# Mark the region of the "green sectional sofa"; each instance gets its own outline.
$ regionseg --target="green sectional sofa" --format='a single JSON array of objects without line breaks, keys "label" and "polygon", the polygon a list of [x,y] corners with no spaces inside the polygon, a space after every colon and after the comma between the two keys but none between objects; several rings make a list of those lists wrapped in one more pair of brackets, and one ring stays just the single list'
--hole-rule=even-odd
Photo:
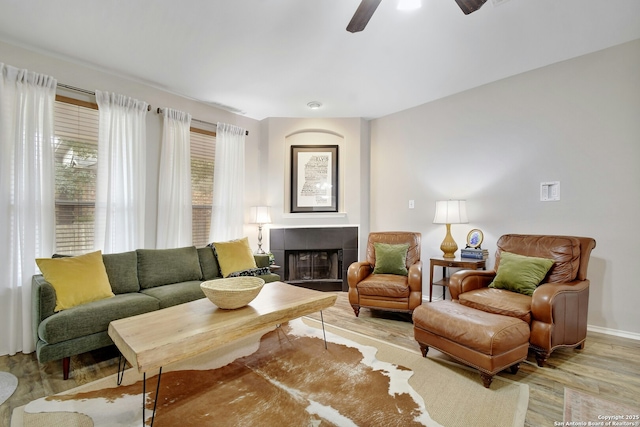
[{"label": "green sectional sofa", "polygon": [[[142,249],[123,253],[102,255],[109,282],[115,296],[87,303],[64,310],[55,312],[56,294],[52,285],[44,279],[43,275],[34,275],[32,281],[33,328],[37,357],[40,363],[63,359],[64,380],[69,377],[70,357],[114,344],[107,333],[109,322],[116,320],[204,298],[200,285],[203,281],[222,278],[214,250],[210,247],[200,248],[186,247],[174,249]],[[256,265],[266,272],[269,262],[268,255],[255,255]],[[277,281],[281,277],[270,272],[259,276],[267,282]]]}]

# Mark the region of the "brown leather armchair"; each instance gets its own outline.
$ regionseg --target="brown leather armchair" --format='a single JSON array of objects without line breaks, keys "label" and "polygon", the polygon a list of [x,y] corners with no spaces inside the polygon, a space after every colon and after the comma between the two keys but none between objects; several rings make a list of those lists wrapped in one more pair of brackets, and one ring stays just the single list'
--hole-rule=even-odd
[{"label": "brown leather armchair", "polygon": [[[586,338],[589,291],[590,283],[586,276],[591,252],[597,243],[592,238],[566,236],[509,234],[501,237],[497,243],[496,259],[494,271],[461,271],[454,273],[450,279],[450,289],[452,300],[456,300],[463,305],[488,312],[520,318],[530,324],[530,348],[535,352],[538,365],[543,366],[552,351],[560,347],[574,347],[582,349]],[[499,269],[500,255],[503,251],[522,255],[553,259],[554,263],[544,279],[531,296],[505,290],[488,287]]]},{"label": "brown leather armchair", "polygon": [[[366,261],[352,263],[348,268],[349,301],[353,308],[355,315],[358,316],[361,307],[412,313],[414,309],[422,303],[422,263],[420,259],[421,247],[421,234],[413,232],[373,232],[369,234],[366,255]],[[409,244],[406,260],[407,276],[388,274],[372,274],[376,263],[376,255],[374,243],[401,244]]]}]

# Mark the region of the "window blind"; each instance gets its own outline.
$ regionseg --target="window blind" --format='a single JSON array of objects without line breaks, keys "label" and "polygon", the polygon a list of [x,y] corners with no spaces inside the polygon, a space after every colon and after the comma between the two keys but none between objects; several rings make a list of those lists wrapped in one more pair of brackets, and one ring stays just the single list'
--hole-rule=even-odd
[{"label": "window blind", "polygon": [[213,191],[214,164],[215,160],[215,136],[192,129],[190,134],[191,160],[192,200],[192,227],[193,245],[197,247],[203,247],[209,244],[209,235],[212,209]]},{"label": "window blind", "polygon": [[94,235],[94,221],[98,131],[98,110],[60,101],[56,101],[54,111],[55,145],[55,179],[56,253],[73,255],[89,252],[93,249]]}]

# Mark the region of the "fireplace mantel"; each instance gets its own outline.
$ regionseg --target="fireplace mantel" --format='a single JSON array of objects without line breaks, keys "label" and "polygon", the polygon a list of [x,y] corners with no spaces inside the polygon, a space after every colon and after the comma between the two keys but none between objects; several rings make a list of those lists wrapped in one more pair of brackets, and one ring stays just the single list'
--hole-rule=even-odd
[{"label": "fireplace mantel", "polygon": [[349,265],[357,260],[358,252],[358,226],[339,226],[338,227],[276,228],[270,229],[270,251],[274,256],[276,264],[282,267],[279,273],[283,281],[287,281],[288,253],[292,251],[312,251],[339,250],[342,256],[340,274],[341,286],[336,289],[334,280],[325,282],[314,280],[307,283],[301,283],[298,279],[294,284],[315,289],[331,291],[337,290],[348,291],[347,272]]}]

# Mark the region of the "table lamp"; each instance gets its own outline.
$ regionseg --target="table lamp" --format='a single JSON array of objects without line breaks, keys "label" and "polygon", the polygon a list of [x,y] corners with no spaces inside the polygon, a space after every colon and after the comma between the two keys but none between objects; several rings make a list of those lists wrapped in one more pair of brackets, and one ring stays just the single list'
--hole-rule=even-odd
[{"label": "table lamp", "polygon": [[455,252],[457,251],[458,247],[450,232],[450,228],[451,224],[469,223],[466,210],[466,200],[448,200],[446,201],[437,201],[433,223],[438,224],[446,224],[446,235],[440,247],[443,252],[443,258],[455,258]]},{"label": "table lamp", "polygon": [[265,252],[262,248],[262,228],[264,224],[271,223],[270,212],[270,208],[267,206],[256,206],[251,208],[251,223],[258,224],[258,247],[257,254],[265,254]]}]

